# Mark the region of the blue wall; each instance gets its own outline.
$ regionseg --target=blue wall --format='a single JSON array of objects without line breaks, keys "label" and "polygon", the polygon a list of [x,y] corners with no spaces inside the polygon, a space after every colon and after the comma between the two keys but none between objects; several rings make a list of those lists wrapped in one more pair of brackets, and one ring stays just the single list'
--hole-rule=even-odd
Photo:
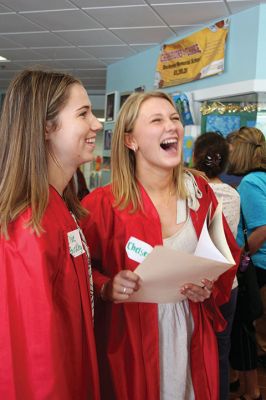
[{"label": "blue wall", "polygon": [[257,65],[256,78],[259,79],[265,79],[266,75],[266,5],[264,4],[260,6],[259,27],[258,47],[257,60]]},{"label": "blue wall", "polygon": [[[258,73],[261,79],[266,78],[266,54],[264,42],[266,37],[266,5],[261,5],[236,14],[230,17],[230,25],[226,51],[225,71],[222,74],[185,84],[165,89],[169,92],[184,91],[191,91],[245,80],[256,79]],[[134,88],[145,85],[146,90],[152,90],[153,88],[156,65],[160,49],[160,45],[116,63],[109,66],[107,72],[107,92],[116,90],[120,92],[132,91]],[[261,55],[264,55],[263,69],[260,60]],[[175,37],[170,40],[171,42],[181,39],[181,37]]]}]

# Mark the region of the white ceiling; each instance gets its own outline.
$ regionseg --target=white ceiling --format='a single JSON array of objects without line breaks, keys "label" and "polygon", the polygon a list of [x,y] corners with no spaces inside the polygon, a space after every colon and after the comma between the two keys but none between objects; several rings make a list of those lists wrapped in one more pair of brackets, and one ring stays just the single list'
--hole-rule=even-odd
[{"label": "white ceiling", "polygon": [[11,61],[0,63],[0,88],[6,88],[12,76],[22,69],[34,65],[40,65],[69,72],[82,79],[84,85],[90,88],[90,92],[104,90],[106,81],[106,69],[109,64],[130,56],[161,43],[175,35],[178,37],[186,32],[199,29],[209,21],[226,17],[243,10],[266,2],[266,0],[134,0],[0,0],[0,55]]}]

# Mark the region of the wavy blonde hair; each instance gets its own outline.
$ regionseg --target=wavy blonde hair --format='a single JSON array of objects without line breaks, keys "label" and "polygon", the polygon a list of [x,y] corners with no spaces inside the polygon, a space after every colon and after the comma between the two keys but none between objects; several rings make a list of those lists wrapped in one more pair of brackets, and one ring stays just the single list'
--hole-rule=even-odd
[{"label": "wavy blonde hair", "polygon": [[[136,164],[135,153],[125,145],[125,135],[132,132],[139,114],[142,104],[150,98],[157,98],[167,100],[175,109],[175,104],[169,95],[163,92],[155,91],[150,92],[145,92],[135,93],[130,96],[123,105],[119,113],[115,126],[112,140],[111,155],[111,180],[112,190],[115,200],[115,206],[119,206],[120,209],[126,209],[130,204],[132,214],[142,207],[142,203],[139,188],[136,179]],[[173,170],[173,182],[176,188],[179,198],[186,198],[186,193],[183,174],[183,161]]]},{"label": "wavy blonde hair", "polygon": [[[41,219],[48,203],[49,190],[47,156],[48,152],[45,135],[47,121],[51,122],[53,126],[57,126],[57,119],[59,111],[63,108],[69,97],[69,89],[74,84],[81,84],[79,80],[67,74],[37,70],[25,70],[12,81],[7,91],[4,101],[0,123],[0,233],[8,238],[8,226],[10,222],[15,220],[24,210],[30,206],[32,211],[31,218],[28,224],[38,235],[42,231],[41,224]],[[84,215],[85,211],[81,206],[73,189],[73,181],[71,181],[64,192],[64,198],[69,208],[78,217]]]},{"label": "wavy blonde hair", "polygon": [[252,170],[257,169],[266,169],[266,146],[265,137],[261,130],[255,128],[243,127],[238,130],[232,133],[229,138],[229,143],[233,146],[229,156],[229,167],[228,172],[233,174],[242,175]]}]

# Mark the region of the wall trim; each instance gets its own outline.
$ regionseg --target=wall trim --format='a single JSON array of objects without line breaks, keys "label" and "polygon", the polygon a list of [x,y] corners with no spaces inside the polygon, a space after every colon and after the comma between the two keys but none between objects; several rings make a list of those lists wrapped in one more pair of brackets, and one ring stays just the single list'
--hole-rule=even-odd
[{"label": "wall trim", "polygon": [[249,80],[231,83],[232,84],[226,84],[198,90],[192,91],[193,99],[195,101],[203,101],[211,99],[215,99],[223,97],[232,96],[256,92],[266,92],[266,79],[260,80]]}]

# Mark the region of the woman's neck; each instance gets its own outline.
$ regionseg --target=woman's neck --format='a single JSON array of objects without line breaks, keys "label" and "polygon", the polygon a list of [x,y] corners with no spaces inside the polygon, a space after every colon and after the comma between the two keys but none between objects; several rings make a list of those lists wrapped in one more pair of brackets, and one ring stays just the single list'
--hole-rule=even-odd
[{"label": "woman's neck", "polygon": [[48,180],[49,184],[53,186],[60,195],[63,196],[63,193],[65,189],[72,177],[74,173],[63,170],[63,168],[55,163],[54,160],[48,160]]},{"label": "woman's neck", "polygon": [[175,187],[173,181],[173,170],[167,171],[157,171],[154,170],[150,171],[140,172],[138,170],[136,175],[138,180],[142,185],[151,198],[158,198],[167,196],[171,196],[175,191]]}]

